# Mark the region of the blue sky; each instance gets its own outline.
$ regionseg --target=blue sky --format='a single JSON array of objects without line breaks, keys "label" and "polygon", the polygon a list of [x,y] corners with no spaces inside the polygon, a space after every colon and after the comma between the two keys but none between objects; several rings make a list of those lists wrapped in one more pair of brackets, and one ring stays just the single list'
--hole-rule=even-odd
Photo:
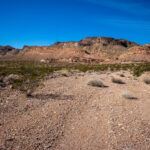
[{"label": "blue sky", "polygon": [[93,36],[103,36],[108,37],[121,38],[137,42],[143,44],[150,43],[150,1],[146,0],[82,0],[0,0],[0,45],[9,45],[13,46],[17,48],[22,48],[23,45],[50,45],[58,41],[78,41],[86,37]]}]

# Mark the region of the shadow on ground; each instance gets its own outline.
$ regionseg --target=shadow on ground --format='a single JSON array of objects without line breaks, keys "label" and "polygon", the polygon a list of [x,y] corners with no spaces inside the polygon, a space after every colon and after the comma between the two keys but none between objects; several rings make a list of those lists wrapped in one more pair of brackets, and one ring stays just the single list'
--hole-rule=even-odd
[{"label": "shadow on ground", "polygon": [[66,95],[52,94],[36,94],[30,97],[33,98],[34,98],[42,100],[50,100],[48,99],[52,100],[50,99],[57,100],[73,100],[74,98],[74,96],[72,95]]}]

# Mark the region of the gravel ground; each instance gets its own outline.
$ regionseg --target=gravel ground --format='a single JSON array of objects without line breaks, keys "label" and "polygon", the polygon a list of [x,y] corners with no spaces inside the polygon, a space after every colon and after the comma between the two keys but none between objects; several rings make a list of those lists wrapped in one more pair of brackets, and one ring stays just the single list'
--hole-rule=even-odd
[{"label": "gravel ground", "polygon": [[[23,94],[8,87],[2,88],[0,90],[0,150],[76,150],[150,150],[150,86],[132,76],[129,72],[122,72],[126,77],[120,77],[121,72],[113,72],[115,73],[107,72],[89,72],[87,73],[77,73],[67,76],[58,76],[55,78],[50,78],[44,81],[44,87],[40,87],[34,92],[32,97],[28,98]],[[86,84],[92,79],[100,80],[107,86],[103,88],[90,86]],[[129,100],[121,97],[121,93],[128,90],[136,99]],[[117,84],[112,82],[111,80],[113,76],[120,78],[126,83],[124,84]]]}]

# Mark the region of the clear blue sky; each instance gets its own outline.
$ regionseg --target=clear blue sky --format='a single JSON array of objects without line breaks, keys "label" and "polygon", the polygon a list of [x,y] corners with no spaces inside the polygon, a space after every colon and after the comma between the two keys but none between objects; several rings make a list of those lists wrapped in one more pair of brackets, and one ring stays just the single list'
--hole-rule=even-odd
[{"label": "clear blue sky", "polygon": [[127,39],[133,41],[143,44],[150,43],[150,0],[0,0],[0,45],[10,45],[20,49],[24,45],[50,45],[57,41],[77,41],[90,36],[101,36],[119,38]]}]

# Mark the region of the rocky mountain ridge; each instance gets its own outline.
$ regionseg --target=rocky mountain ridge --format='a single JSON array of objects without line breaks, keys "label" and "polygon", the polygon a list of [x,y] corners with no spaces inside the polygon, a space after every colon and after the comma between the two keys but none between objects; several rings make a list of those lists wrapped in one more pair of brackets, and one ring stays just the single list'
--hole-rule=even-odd
[{"label": "rocky mountain ridge", "polygon": [[[15,49],[11,47],[0,47],[0,55],[1,55],[0,59],[12,59],[12,58],[24,60],[44,60],[50,62],[70,62],[68,63],[77,62],[81,63],[80,62],[90,63],[97,62],[95,63],[102,62],[123,61],[138,61],[136,62],[145,61],[150,61],[150,48],[149,44],[144,45],[144,46],[134,42],[131,42],[127,40],[110,38],[106,37],[88,37],[84,39],[77,42],[72,41],[66,42],[57,42],[54,44],[50,46],[24,46],[23,49],[19,50]],[[146,59],[143,58],[145,57]]]}]

